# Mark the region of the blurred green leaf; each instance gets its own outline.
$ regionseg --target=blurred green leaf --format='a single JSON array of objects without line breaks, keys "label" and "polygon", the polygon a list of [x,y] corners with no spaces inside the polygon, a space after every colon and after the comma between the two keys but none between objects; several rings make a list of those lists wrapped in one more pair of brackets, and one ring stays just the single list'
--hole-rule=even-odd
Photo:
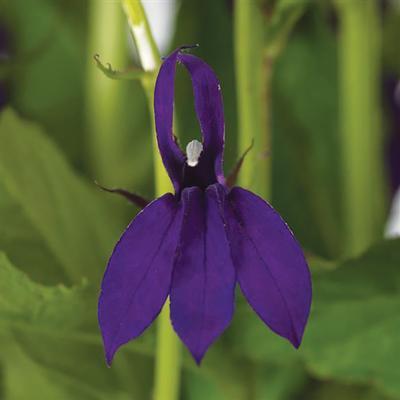
[{"label": "blurred green leaf", "polygon": [[307,393],[307,399],[312,400],[338,400],[336,399],[345,400],[387,400],[394,399],[391,397],[387,397],[380,392],[373,388],[364,386],[344,384],[331,381],[314,382],[312,382],[315,384],[310,387],[309,393]]},{"label": "blurred green leaf", "polygon": [[82,133],[84,126],[82,101],[84,76],[83,61],[90,58],[90,54],[85,54],[85,21],[86,3],[73,0],[67,2],[63,1],[41,0],[14,0],[2,2],[1,14],[10,30],[13,46],[11,61],[15,60],[14,67],[12,72],[11,101],[13,106],[23,115],[40,122],[64,150],[68,156],[76,165],[81,164],[84,157],[84,146],[82,146]]},{"label": "blurred green leaf", "polygon": [[255,398],[258,400],[291,400],[305,387],[307,380],[307,375],[303,366],[297,363],[293,363],[286,366],[282,366],[278,368],[274,365],[262,365],[257,368],[255,377],[256,381],[256,394]]},{"label": "blurred green leaf", "polygon": [[299,351],[294,350],[288,343],[270,332],[246,306],[240,304],[230,335],[235,354],[245,355],[258,362],[274,362],[278,365],[286,365],[295,360],[302,361],[313,375],[325,379],[333,379],[341,382],[371,384],[388,395],[400,397],[400,371],[397,367],[400,356],[400,337],[398,333],[400,329],[400,278],[398,261],[400,257],[400,240],[391,240],[376,246],[359,258],[344,262],[331,271],[319,269],[313,279],[314,295],[312,312],[302,345]]},{"label": "blurred green leaf", "polygon": [[338,103],[336,45],[334,34],[323,20],[323,14],[317,10],[310,10],[297,25],[286,48],[276,63],[273,84],[272,103],[273,142],[272,146],[273,178],[272,203],[287,221],[303,245],[314,253],[328,257],[336,258],[340,253],[341,223],[338,162],[339,149],[337,136]]},{"label": "blurred green leaf", "polygon": [[[14,356],[23,367],[30,365],[37,370],[44,380],[50,380],[57,390],[61,388],[69,393],[69,398],[86,399],[106,399],[116,395],[118,399],[126,399],[129,393],[136,393],[139,398],[143,398],[151,386],[132,385],[126,378],[128,373],[143,381],[150,379],[151,361],[147,356],[141,356],[136,353],[124,354],[120,357],[121,362],[116,364],[111,371],[105,364],[99,331],[92,333],[96,315],[96,294],[85,284],[72,288],[59,285],[55,287],[47,287],[34,283],[24,274],[13,267],[4,254],[0,253],[0,330],[11,337],[11,346],[1,358],[6,361],[6,369],[12,369],[15,364]],[[13,343],[17,343],[21,351],[13,349]],[[35,376],[29,383],[36,388]]]},{"label": "blurred green leaf", "polygon": [[46,242],[32,223],[26,216],[23,207],[14,201],[4,186],[2,181],[0,181],[0,248],[6,252],[11,261],[30,276],[35,281],[47,284],[55,284],[68,281],[65,271],[59,263]]},{"label": "blurred green leaf", "polygon": [[[27,357],[14,341],[10,338],[2,336],[2,342],[7,342],[7,362],[4,368],[3,385],[3,392],[2,399],[13,400],[24,400],[28,398],[33,399],[51,400],[55,399],[60,400],[66,400],[70,399],[71,394],[56,382],[56,377],[51,372],[44,369]],[[79,396],[79,388],[75,393],[78,399],[83,396]]]},{"label": "blurred green leaf", "polygon": [[272,11],[272,15],[269,19],[265,31],[265,46],[269,56],[275,59],[283,49],[290,33],[296,23],[302,15],[307,5],[311,4],[311,0],[278,0]]},{"label": "blurred green leaf", "polygon": [[[0,181],[6,190],[7,197],[2,199],[4,207],[0,207],[0,213],[15,210],[21,211],[20,220],[13,215],[10,222],[18,224],[13,227],[19,247],[25,243],[21,241],[25,236],[30,244],[37,243],[39,253],[41,248],[45,250],[41,256],[51,253],[74,281],[83,276],[89,277],[97,287],[100,282],[100,276],[106,264],[106,258],[121,229],[104,201],[106,197],[94,188],[90,189],[82,180],[74,175],[54,146],[41,132],[36,125],[22,121],[9,109],[0,116]],[[61,380],[78,381],[71,386],[87,385],[93,389],[99,385],[95,382],[101,381],[104,392],[126,389],[130,393],[138,393],[139,398],[150,389],[150,385],[138,385],[127,379],[127,375],[135,375],[144,381],[151,376],[151,348],[138,345],[139,351],[121,353],[111,372],[105,365],[101,340],[96,320],[96,291],[85,292],[85,299],[79,299],[76,293],[69,293],[60,304],[50,297],[53,291],[22,279],[5,298],[11,303],[22,302],[18,310],[25,313],[11,323],[14,337],[28,356],[42,367],[61,375]],[[41,274],[45,269],[40,265],[28,265],[31,254],[17,258],[14,250],[14,258],[27,263],[23,270],[33,268]],[[73,327],[65,325],[70,316],[75,323]],[[36,319],[37,309],[44,313],[40,320]],[[1,314],[5,319],[10,313],[4,308]],[[58,274],[49,266],[49,271],[54,277]],[[23,222],[28,222],[24,232]],[[21,297],[19,290],[27,295]],[[31,258],[32,263],[40,258]],[[55,294],[60,294],[58,289],[54,289]],[[12,249],[10,238],[8,249]],[[10,285],[5,278],[4,285]],[[46,264],[52,260],[50,256]]]},{"label": "blurred green leaf", "polygon": [[[7,399],[41,398],[46,399],[69,399],[67,392],[55,382],[58,373],[48,371],[26,355],[13,338],[20,333],[29,336],[48,332],[50,327],[55,331],[74,328],[81,320],[84,312],[81,306],[83,294],[85,290],[84,286],[70,289],[60,285],[56,287],[45,287],[33,283],[24,274],[13,267],[4,254],[0,252],[0,329],[3,335],[3,341],[7,343],[6,351],[2,355],[2,359],[7,361],[5,371],[5,391]],[[24,385],[20,383],[24,377]],[[100,397],[86,397],[91,399]]]},{"label": "blurred green leaf", "polygon": [[184,393],[185,399],[190,400],[202,400],[206,398],[208,400],[223,400],[227,398],[220,389],[215,381],[208,379],[203,375],[198,374],[191,372],[189,372],[184,375]]},{"label": "blurred green leaf", "polygon": [[47,326],[50,322],[56,329],[73,328],[81,321],[86,310],[82,308],[83,298],[85,291],[84,286],[68,289],[62,285],[54,287],[46,287],[34,283],[24,274],[11,265],[4,253],[0,253],[0,326],[5,328],[16,326],[28,326],[35,325],[38,329]]},{"label": "blurred green leaf", "polygon": [[400,256],[400,240],[393,240],[384,243],[373,248],[361,257],[344,263],[334,271],[316,275],[314,280],[315,302],[310,325],[305,337],[303,353],[308,366],[317,376],[334,378],[347,382],[372,383],[385,392],[400,397],[400,371],[397,367],[400,356],[400,316],[398,312],[400,305],[400,278],[398,261]]},{"label": "blurred green leaf", "polygon": [[385,13],[385,22],[383,26],[383,60],[386,70],[398,76],[400,75],[400,55],[398,49],[398,40],[400,33],[400,10],[394,1],[392,5],[391,3]]},{"label": "blurred green leaf", "polygon": [[193,400],[204,398],[212,400],[245,400],[249,399],[262,400],[287,400],[292,399],[294,395],[302,390],[306,383],[307,377],[303,366],[298,363],[292,363],[285,366],[278,366],[265,361],[255,362],[248,359],[232,357],[228,347],[219,341],[209,351],[201,368],[189,369],[184,369],[184,397]]},{"label": "blurred green leaf", "polygon": [[36,125],[19,119],[13,111],[7,109],[0,117],[0,180],[16,204],[23,209],[26,217],[39,233],[70,278],[75,280],[85,276],[98,282],[105,265],[106,259],[118,235],[118,221],[115,221],[103,200],[104,194],[96,193],[94,188],[90,189],[84,182],[73,174],[63,157],[58,152],[54,145],[47,139]]}]

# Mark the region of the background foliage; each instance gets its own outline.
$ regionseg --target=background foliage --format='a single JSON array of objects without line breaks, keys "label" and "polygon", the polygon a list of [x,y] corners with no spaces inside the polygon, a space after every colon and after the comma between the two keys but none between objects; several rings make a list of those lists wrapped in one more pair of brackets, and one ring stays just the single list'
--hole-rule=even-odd
[{"label": "background foliage", "polygon": [[[0,2],[0,332],[2,347],[0,354],[0,398],[6,400],[39,399],[151,399],[154,360],[154,327],[119,352],[111,369],[106,368],[97,320],[96,303],[101,276],[115,241],[137,210],[132,206],[95,188],[94,179],[107,186],[122,186],[151,198],[154,192],[150,116],[143,90],[136,80],[110,80],[98,70],[92,56],[99,52],[102,60],[116,62],[122,69],[133,62],[127,29],[118,2],[110,2],[118,28],[107,23],[108,13],[97,31],[93,28],[99,0],[15,0]],[[344,196],[341,178],[340,106],[341,102],[339,51],[340,21],[335,1],[263,1],[254,0],[263,28],[262,47],[275,49],[267,112],[271,114],[272,154],[271,201],[288,222],[306,250],[313,273],[314,301],[310,322],[299,352],[267,330],[238,294],[236,314],[232,325],[207,355],[201,368],[197,368],[188,354],[184,354],[181,398],[187,400],[400,399],[400,240],[383,240],[384,220],[380,226],[376,243],[362,254],[346,258]],[[238,156],[239,131],[234,49],[234,2],[226,0],[181,0],[170,50],[183,43],[201,43],[196,53],[213,66],[222,83],[225,106],[227,141],[225,165],[228,173]],[[400,31],[400,9],[395,1],[377,2],[382,32],[380,64],[382,127],[380,134],[383,147],[376,150],[384,159],[390,151],[391,158],[383,161],[385,190],[381,206],[389,214],[389,197],[396,185],[396,173],[388,167],[396,164],[396,146],[399,142],[399,105],[394,103],[394,83],[400,78],[400,56],[397,50]],[[177,121],[182,143],[199,136],[188,76],[179,73],[177,85]],[[106,43],[114,34],[116,42]]]}]

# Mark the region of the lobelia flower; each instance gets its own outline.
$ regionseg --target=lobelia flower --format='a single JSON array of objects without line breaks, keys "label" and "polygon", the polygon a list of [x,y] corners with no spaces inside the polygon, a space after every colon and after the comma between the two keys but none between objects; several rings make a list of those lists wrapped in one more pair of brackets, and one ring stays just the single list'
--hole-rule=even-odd
[{"label": "lobelia flower", "polygon": [[[223,174],[224,119],[221,89],[213,70],[199,58],[182,52],[181,47],[166,58],[160,69],[155,88],[154,107],[158,146],[165,167],[174,186],[175,194],[166,194],[147,205],[130,224],[115,247],[104,275],[99,302],[99,322],[103,337],[107,363],[110,364],[116,351],[120,346],[137,337],[154,321],[169,295],[171,321],[176,332],[199,364],[210,344],[229,326],[234,310],[235,288],[237,281],[245,297],[259,317],[276,333],[288,339],[297,348],[300,344],[311,306],[311,283],[309,270],[302,251],[291,231],[276,211],[265,200],[240,187],[229,188]],[[202,143],[193,140],[187,147],[187,156],[181,151],[172,133],[173,119],[174,85],[177,62],[183,64],[190,74],[193,86],[195,107],[203,138]]]}]

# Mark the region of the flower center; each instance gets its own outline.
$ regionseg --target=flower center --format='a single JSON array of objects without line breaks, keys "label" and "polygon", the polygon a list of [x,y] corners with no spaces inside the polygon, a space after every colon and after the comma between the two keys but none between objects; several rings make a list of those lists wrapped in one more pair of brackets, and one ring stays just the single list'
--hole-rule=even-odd
[{"label": "flower center", "polygon": [[203,150],[203,146],[202,143],[197,140],[191,140],[186,147],[187,163],[190,167],[194,167],[198,164],[199,158]]}]

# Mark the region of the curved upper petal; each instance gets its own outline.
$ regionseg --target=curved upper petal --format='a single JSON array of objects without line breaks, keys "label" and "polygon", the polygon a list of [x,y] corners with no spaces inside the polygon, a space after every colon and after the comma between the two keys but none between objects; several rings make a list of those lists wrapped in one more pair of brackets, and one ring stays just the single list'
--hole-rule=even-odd
[{"label": "curved upper petal", "polygon": [[166,58],[160,68],[158,76],[155,84],[154,101],[155,124],[157,135],[157,141],[161,157],[164,165],[174,186],[176,192],[179,192],[183,169],[185,162],[185,156],[176,142],[174,137],[173,132],[174,88],[177,58],[179,54],[180,49],[174,51],[171,55]]},{"label": "curved upper petal", "polygon": [[204,154],[214,162],[214,167],[216,175],[220,183],[224,183],[223,178],[223,171],[222,167],[224,146],[224,129],[225,131],[223,103],[220,84],[215,73],[210,66],[199,58],[189,54],[178,54],[178,60],[185,66],[189,72],[192,80],[196,111],[204,141]]},{"label": "curved upper petal", "polygon": [[165,167],[177,193],[181,188],[186,158],[176,142],[173,132],[174,86],[177,62],[181,62],[187,69],[191,77],[194,92],[195,108],[202,132],[204,149],[200,158],[198,169],[194,169],[200,180],[206,182],[206,186],[211,183],[215,182],[215,177],[220,183],[224,183],[222,163],[224,146],[224,118],[223,105],[220,85],[214,71],[201,59],[191,55],[181,53],[181,47],[165,58],[158,75],[155,88],[154,100],[155,122],[156,126],[158,147]]},{"label": "curved upper petal", "polygon": [[110,364],[115,353],[120,346],[132,339],[140,335],[159,313],[169,293],[174,259],[178,241],[181,222],[179,205],[171,194],[167,194],[147,205],[145,209],[138,214],[125,231],[116,246],[109,261],[103,280],[99,301],[98,316],[106,354],[107,363]]},{"label": "curved upper petal", "polygon": [[215,184],[207,189],[206,193],[198,188],[187,188],[182,192],[183,212],[183,219],[180,243],[174,268],[170,295],[171,303],[171,319],[175,330],[191,352],[196,361],[200,362],[207,349],[229,324],[233,315],[234,303],[235,271],[232,263],[222,215],[223,211],[223,198]]},{"label": "curved upper petal", "polygon": [[261,318],[273,331],[286,338],[296,347],[300,345],[310,309],[312,292],[310,273],[302,251],[292,232],[276,211],[267,203],[259,197],[249,191],[239,188],[233,188],[227,197],[226,207],[232,256],[241,290],[252,307]]}]

